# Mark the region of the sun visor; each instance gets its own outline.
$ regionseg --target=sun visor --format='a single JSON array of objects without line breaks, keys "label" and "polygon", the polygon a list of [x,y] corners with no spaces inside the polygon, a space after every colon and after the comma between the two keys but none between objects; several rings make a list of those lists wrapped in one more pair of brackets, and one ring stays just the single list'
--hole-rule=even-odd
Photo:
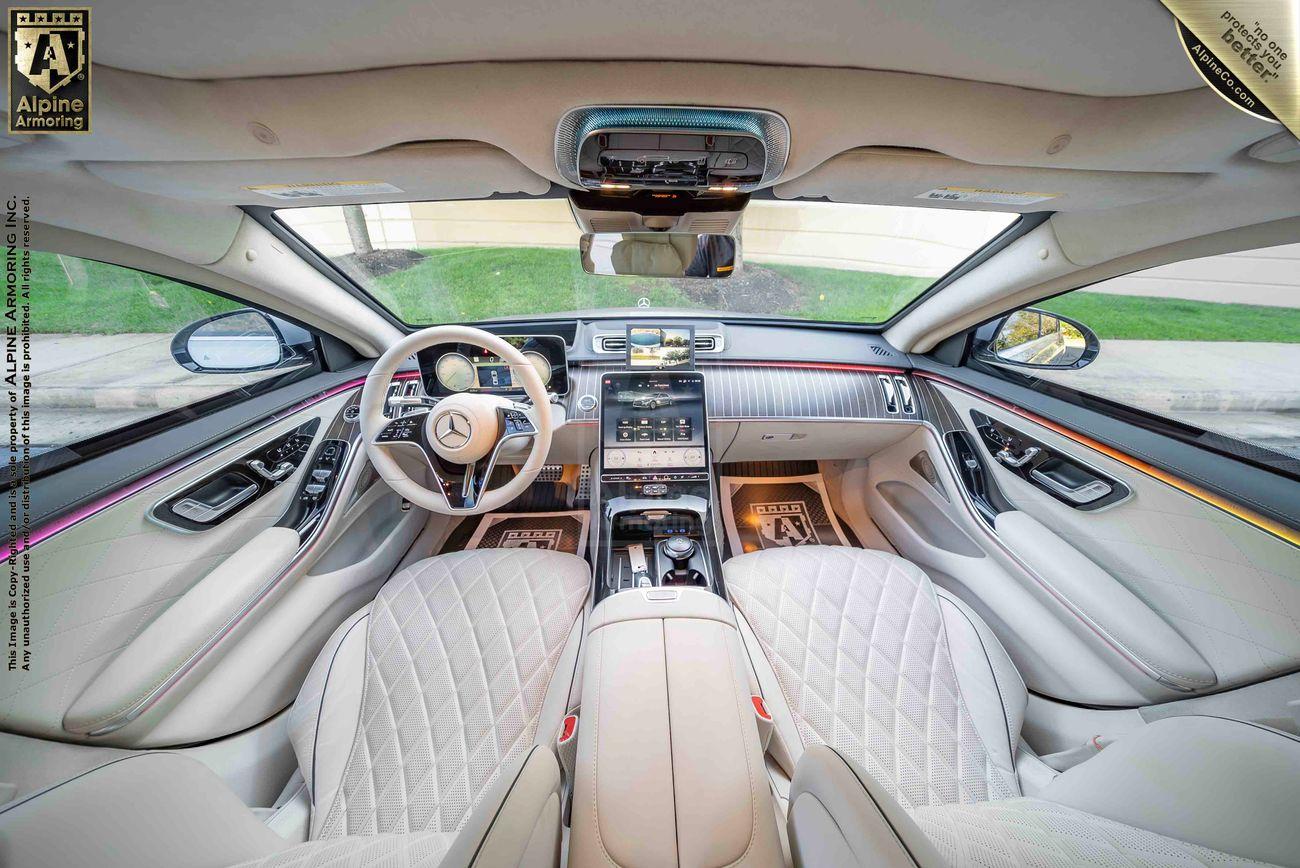
[{"label": "sun visor", "polygon": [[93,174],[120,187],[179,199],[235,205],[308,206],[333,204],[481,198],[497,193],[544,194],[550,183],[525,167],[506,151],[477,141],[409,143],[356,157],[170,162],[88,162],[84,165]]},{"label": "sun visor", "polygon": [[937,205],[946,208],[1026,213],[1040,211],[1088,211],[1155,200],[1181,194],[1199,185],[1208,176],[1194,173],[1120,172],[978,165],[930,151],[887,147],[868,147],[841,153],[797,178],[777,185],[772,192],[781,199],[826,197],[832,201],[907,206]]}]

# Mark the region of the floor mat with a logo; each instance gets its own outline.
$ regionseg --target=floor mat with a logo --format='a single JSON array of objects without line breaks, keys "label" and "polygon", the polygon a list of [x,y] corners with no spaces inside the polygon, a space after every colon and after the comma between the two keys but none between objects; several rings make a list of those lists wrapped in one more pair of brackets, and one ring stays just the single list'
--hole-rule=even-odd
[{"label": "floor mat with a logo", "polygon": [[577,555],[584,555],[587,533],[588,511],[574,511],[523,513],[490,513],[483,517],[466,545],[465,549],[486,548],[529,548],[562,551]]},{"label": "floor mat with a logo", "polygon": [[720,478],[722,512],[732,555],[772,548],[811,545],[851,545],[830,505],[824,481],[818,472],[809,475],[780,477],[736,477],[724,476]]}]

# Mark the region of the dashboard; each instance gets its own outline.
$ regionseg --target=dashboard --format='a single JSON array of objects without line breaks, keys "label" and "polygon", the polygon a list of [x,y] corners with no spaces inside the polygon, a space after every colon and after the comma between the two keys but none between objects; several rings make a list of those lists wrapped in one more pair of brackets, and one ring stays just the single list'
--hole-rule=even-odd
[{"label": "dashboard", "polygon": [[[444,397],[455,393],[472,392],[507,395],[523,393],[523,385],[513,375],[510,365],[503,359],[481,347],[469,344],[457,343],[438,345],[421,350],[417,355],[422,380],[426,393],[434,397]],[[501,335],[503,339],[520,351],[538,373],[548,391],[558,395],[565,395],[568,391],[568,364],[564,339],[557,335]]]}]

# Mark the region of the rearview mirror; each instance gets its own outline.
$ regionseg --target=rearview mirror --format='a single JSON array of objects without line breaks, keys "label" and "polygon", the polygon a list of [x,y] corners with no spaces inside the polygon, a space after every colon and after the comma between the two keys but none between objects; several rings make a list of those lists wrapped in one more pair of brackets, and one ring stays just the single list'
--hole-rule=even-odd
[{"label": "rearview mirror", "polygon": [[739,240],[730,235],[654,232],[584,234],[580,241],[581,260],[585,271],[590,274],[607,275],[629,275],[668,278],[728,278],[736,271],[739,248]]},{"label": "rearview mirror", "polygon": [[1031,368],[1076,369],[1084,367],[1096,358],[1100,348],[1099,340],[1093,331],[1082,324],[1055,314],[1028,307],[1013,313],[994,325],[996,329],[986,343],[977,343],[976,356],[986,361]]},{"label": "rearview mirror", "polygon": [[171,341],[171,353],[178,364],[190,371],[206,373],[238,373],[259,371],[278,367],[292,358],[293,353],[274,323],[260,311],[244,309],[220,314],[190,324],[179,331]]}]

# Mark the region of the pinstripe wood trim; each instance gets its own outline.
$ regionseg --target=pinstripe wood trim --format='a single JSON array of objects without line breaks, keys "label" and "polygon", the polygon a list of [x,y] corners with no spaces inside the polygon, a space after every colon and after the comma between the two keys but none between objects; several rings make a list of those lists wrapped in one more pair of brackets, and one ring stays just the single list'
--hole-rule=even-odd
[{"label": "pinstripe wood trim", "polygon": [[911,379],[922,416],[934,426],[942,434],[965,430],[956,411],[951,404],[933,385],[930,380],[918,376]]},{"label": "pinstripe wood trim", "polygon": [[[773,364],[700,364],[697,368],[704,373],[708,416],[713,421],[732,419],[822,419],[923,421],[919,401],[912,413],[887,411],[878,375],[907,375],[896,369],[861,366],[833,365],[804,366]],[[570,372],[570,391],[564,402],[568,421],[596,421],[599,416],[599,405],[586,412],[578,407],[578,401],[584,394],[600,399],[600,376],[609,371],[626,370],[622,364],[594,364],[573,367]],[[916,381],[908,377],[914,391]]]}]

